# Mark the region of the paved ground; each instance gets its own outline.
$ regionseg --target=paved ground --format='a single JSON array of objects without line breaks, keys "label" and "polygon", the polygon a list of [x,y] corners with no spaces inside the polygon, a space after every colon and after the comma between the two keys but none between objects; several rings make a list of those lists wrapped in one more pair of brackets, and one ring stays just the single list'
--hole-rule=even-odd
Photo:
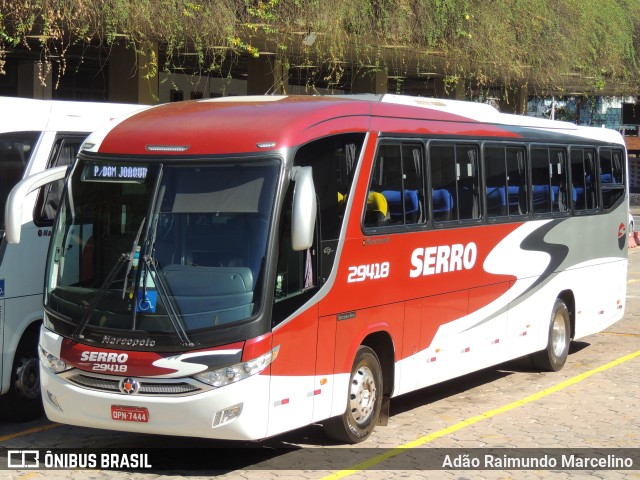
[{"label": "paved ground", "polygon": [[[104,451],[109,448],[126,447],[134,451],[152,447],[188,448],[180,451],[200,456],[241,458],[243,467],[225,472],[182,470],[142,472],[102,470],[45,471],[15,470],[0,471],[0,480],[11,479],[70,478],[79,480],[124,478],[140,480],[194,478],[218,476],[225,479],[318,479],[322,478],[379,479],[395,478],[494,479],[539,479],[551,477],[557,479],[640,479],[640,323],[640,247],[629,251],[630,258],[626,313],[624,319],[606,331],[573,343],[565,369],[556,373],[538,373],[523,359],[394,399],[389,426],[377,428],[371,438],[357,449],[350,446],[332,446],[319,426],[315,425],[257,444],[250,450],[219,450],[226,444],[212,441],[108,432],[53,424],[44,419],[26,424],[0,423],[0,448],[16,449],[37,448],[78,448],[78,452]],[[636,456],[635,470],[571,470],[534,468],[526,470],[444,470],[431,468],[430,455],[452,447],[457,452],[471,452],[475,448],[492,449],[503,448],[535,448],[554,455],[572,448],[630,448],[626,452]],[[280,447],[304,447],[311,457],[295,452],[283,454]],[[354,465],[366,459],[373,469],[366,470]]]}]

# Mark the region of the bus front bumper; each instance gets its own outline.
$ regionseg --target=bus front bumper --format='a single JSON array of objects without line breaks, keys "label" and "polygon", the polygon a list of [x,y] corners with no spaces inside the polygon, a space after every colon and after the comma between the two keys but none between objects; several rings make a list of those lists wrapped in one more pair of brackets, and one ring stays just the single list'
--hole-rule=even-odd
[{"label": "bus front bumper", "polygon": [[40,369],[43,403],[47,417],[52,421],[85,427],[132,432],[233,440],[254,440],[266,437],[268,419],[269,375],[256,375],[223,387],[187,396],[157,395],[131,395],[91,390],[73,384],[41,365]]}]

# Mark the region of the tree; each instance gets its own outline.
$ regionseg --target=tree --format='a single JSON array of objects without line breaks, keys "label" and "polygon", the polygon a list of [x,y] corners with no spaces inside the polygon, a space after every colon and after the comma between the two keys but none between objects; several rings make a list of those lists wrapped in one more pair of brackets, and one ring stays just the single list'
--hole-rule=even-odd
[{"label": "tree", "polygon": [[639,85],[640,3],[635,0],[491,0],[315,0],[0,0],[0,74],[8,51],[20,48],[38,52],[43,76],[55,66],[58,77],[65,74],[68,51],[73,48],[92,46],[108,50],[115,42],[125,42],[132,48],[144,51],[148,44],[158,42],[162,47],[162,58],[146,58],[152,68],[170,70],[185,63],[196,72],[224,75],[224,61],[268,50],[286,59],[290,66],[322,65],[322,74],[308,77],[313,81],[338,81],[345,71],[345,63],[356,67],[384,69],[399,75],[419,77],[428,72],[438,71],[452,83],[461,82],[470,93],[478,94],[497,85],[504,89],[524,84],[538,91],[568,91],[576,86],[593,93],[614,84],[620,93],[636,95]]}]

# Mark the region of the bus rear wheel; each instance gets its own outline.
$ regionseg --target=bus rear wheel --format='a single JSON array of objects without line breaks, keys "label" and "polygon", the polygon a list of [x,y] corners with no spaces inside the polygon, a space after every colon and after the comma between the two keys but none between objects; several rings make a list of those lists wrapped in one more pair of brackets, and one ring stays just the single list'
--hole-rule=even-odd
[{"label": "bus rear wheel", "polygon": [[323,425],[326,433],[329,437],[345,443],[358,443],[367,439],[370,435],[378,421],[380,414],[383,394],[382,373],[380,362],[376,354],[371,348],[361,345],[357,352],[350,377],[346,412],[339,416],[328,419]]},{"label": "bus rear wheel", "polygon": [[557,299],[553,308],[549,328],[547,349],[532,354],[531,358],[534,366],[540,370],[547,371],[558,371],[562,369],[567,359],[571,337],[571,329],[570,314],[565,302],[561,299]]}]

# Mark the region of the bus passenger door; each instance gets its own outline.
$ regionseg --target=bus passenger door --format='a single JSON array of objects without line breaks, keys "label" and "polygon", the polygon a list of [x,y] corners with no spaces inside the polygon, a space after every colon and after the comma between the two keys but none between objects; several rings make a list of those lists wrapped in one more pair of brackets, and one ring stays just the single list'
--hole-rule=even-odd
[{"label": "bus passenger door", "polygon": [[293,188],[290,187],[285,198],[285,206],[281,219],[272,316],[273,331],[273,347],[279,347],[278,356],[271,366],[268,436],[303,426],[311,423],[315,393],[316,354],[318,335],[318,319],[319,309],[317,304],[309,304],[312,297],[317,291],[317,239],[307,250],[294,250],[292,239],[292,218]]}]

